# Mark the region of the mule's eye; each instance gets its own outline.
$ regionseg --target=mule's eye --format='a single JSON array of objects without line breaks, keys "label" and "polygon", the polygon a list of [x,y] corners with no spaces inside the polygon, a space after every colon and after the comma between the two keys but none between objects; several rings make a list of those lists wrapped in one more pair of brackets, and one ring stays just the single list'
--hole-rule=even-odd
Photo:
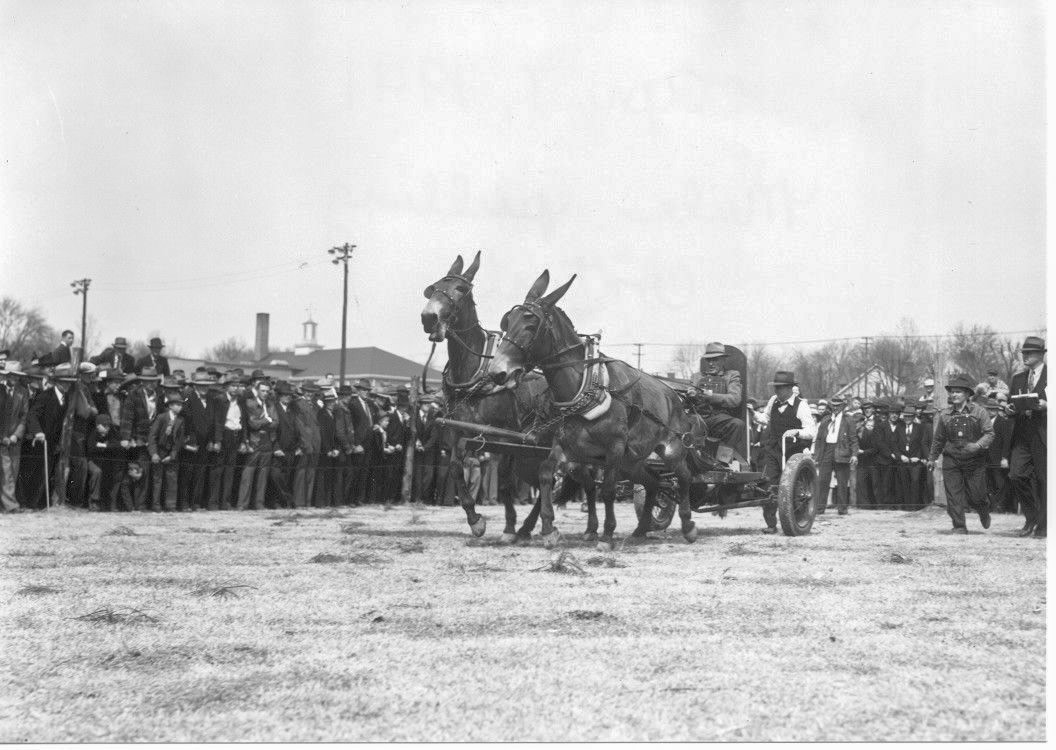
[{"label": "mule's eye", "polygon": [[424,297],[428,299],[432,297],[435,291],[435,285],[431,285],[426,287],[424,291]]},{"label": "mule's eye", "polygon": [[456,287],[456,291],[461,295],[465,295],[468,291],[468,287],[467,287],[463,285],[459,285]]}]

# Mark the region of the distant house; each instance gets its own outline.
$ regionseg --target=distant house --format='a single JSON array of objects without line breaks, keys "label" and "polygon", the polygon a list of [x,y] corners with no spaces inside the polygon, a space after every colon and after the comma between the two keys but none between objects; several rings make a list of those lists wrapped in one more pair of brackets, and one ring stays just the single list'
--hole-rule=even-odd
[{"label": "distant house", "polygon": [[[369,380],[375,386],[408,384],[413,376],[422,376],[423,364],[397,355],[379,348],[371,347],[346,348],[346,382],[363,378]],[[291,382],[313,381],[331,374],[337,377],[340,373],[341,348],[329,349],[320,348],[303,355],[292,352],[272,352],[255,364],[261,369],[282,367],[290,370],[288,378]],[[442,374],[439,370],[428,368],[427,379],[431,389],[439,384]]]},{"label": "distant house", "polygon": [[900,381],[892,376],[880,365],[874,364],[837,390],[835,394],[847,398],[855,397],[865,399],[871,399],[879,397],[903,395],[906,389]]}]

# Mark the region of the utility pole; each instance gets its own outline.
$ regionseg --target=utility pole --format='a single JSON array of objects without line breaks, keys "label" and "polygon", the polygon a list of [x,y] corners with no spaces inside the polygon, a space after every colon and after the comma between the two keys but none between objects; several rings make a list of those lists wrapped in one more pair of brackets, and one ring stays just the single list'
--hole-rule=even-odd
[{"label": "utility pole", "polygon": [[869,348],[870,336],[866,336],[862,338],[864,338],[865,346],[865,363],[866,367],[870,367],[869,358]]},{"label": "utility pole", "polygon": [[329,249],[328,253],[333,256],[332,263],[336,265],[340,263],[344,264],[343,310],[342,317],[340,367],[340,376],[339,385],[345,385],[346,361],[347,305],[348,301],[348,263],[356,246],[347,243],[342,246]]},{"label": "utility pole", "polygon": [[80,362],[87,360],[86,337],[86,321],[87,299],[91,278],[84,278],[71,282],[71,286],[75,295],[82,295],[82,304],[81,349]]},{"label": "utility pole", "polygon": [[641,356],[643,343],[635,343],[634,345],[637,350],[637,369],[641,370]]}]

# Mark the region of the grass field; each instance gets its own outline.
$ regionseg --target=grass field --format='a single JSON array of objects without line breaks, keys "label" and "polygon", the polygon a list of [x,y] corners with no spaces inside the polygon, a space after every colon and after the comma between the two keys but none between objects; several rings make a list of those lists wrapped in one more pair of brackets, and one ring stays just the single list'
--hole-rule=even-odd
[{"label": "grass field", "polygon": [[[1021,519],[999,515],[986,533],[971,518],[969,536],[951,536],[942,509],[821,515],[812,535],[801,538],[762,536],[759,510],[734,511],[725,520],[700,515],[701,541],[688,546],[674,530],[604,556],[576,538],[586,517],[572,506],[557,515],[567,553],[558,560],[536,540],[526,546],[500,547],[501,509],[491,508],[488,536],[472,540],[457,507],[168,514],[93,514],[59,511],[0,518],[3,653],[0,662],[0,742],[394,740],[1042,740],[1045,736],[1045,544],[1012,536]],[[632,528],[633,508],[618,507],[621,537]]]}]

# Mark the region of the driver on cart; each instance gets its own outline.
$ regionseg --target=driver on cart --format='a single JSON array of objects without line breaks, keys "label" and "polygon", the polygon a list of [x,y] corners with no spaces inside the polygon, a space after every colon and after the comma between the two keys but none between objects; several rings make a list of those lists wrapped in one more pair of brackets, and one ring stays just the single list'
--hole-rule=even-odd
[{"label": "driver on cart", "polygon": [[707,343],[705,352],[700,361],[701,371],[693,376],[692,386],[687,392],[687,399],[692,409],[703,417],[708,434],[716,436],[722,444],[731,447],[743,446],[745,438],[745,422],[726,412],[741,408],[743,394],[740,373],[736,370],[726,370],[726,347],[720,342]]}]

